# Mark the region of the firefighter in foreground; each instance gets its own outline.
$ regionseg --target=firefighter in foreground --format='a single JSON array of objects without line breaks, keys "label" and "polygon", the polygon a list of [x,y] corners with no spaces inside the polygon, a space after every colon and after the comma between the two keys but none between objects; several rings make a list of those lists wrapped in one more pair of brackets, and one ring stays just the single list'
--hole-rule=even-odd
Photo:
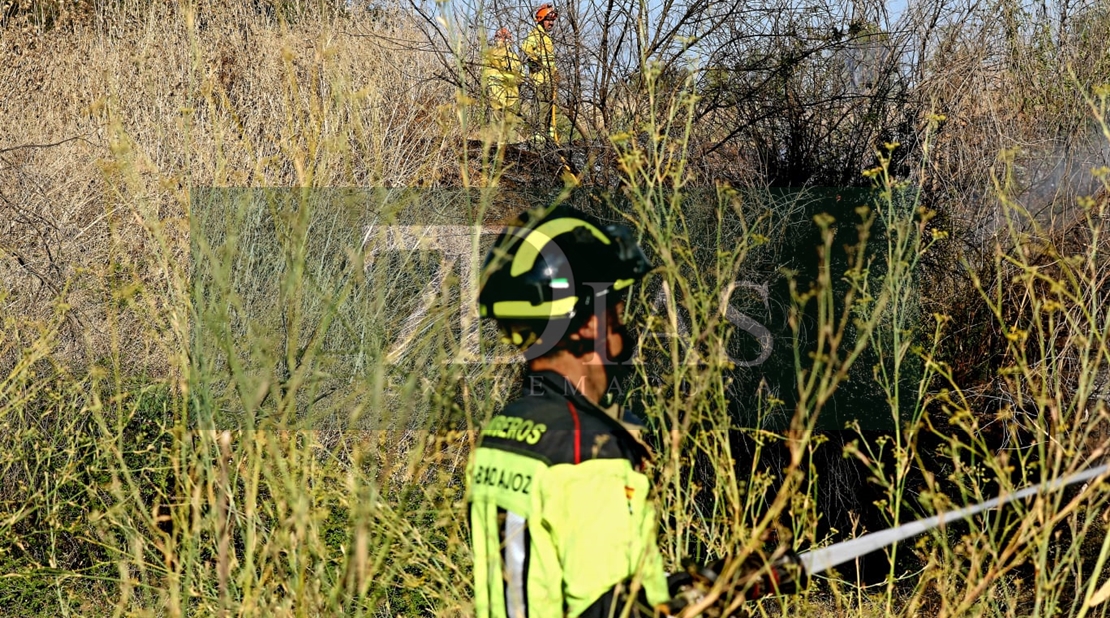
[{"label": "firefighter in foreground", "polygon": [[[714,572],[698,568],[668,579],[656,541],[656,518],[644,469],[650,454],[632,433],[637,428],[614,406],[604,410],[602,401],[630,367],[635,341],[622,321],[626,291],[652,268],[626,226],[604,225],[576,210],[561,207],[526,213],[499,236],[484,263],[479,315],[496,320],[503,338],[522,349],[528,364],[521,397],[508,405],[485,426],[468,472],[472,545],[474,555],[476,612],[478,617],[641,616],[673,614],[699,599],[696,579],[712,582]],[[783,588],[779,571],[754,565],[750,572],[774,578],[764,591]]]},{"label": "firefighter in foreground", "polygon": [[522,43],[522,50],[526,56],[533,95],[530,123],[534,141],[543,141],[547,139],[558,142],[555,105],[558,74],[555,62],[554,45],[550,35],[558,15],[552,4],[547,3],[540,6],[534,13],[536,25]]},{"label": "firefighter in foreground", "polygon": [[516,136],[516,128],[520,123],[519,112],[520,104],[519,89],[523,66],[518,56],[511,48],[512,36],[507,28],[500,28],[495,35],[493,42],[486,52],[486,60],[483,67],[483,77],[491,111],[491,124],[497,129],[498,143],[517,140],[507,138]]}]

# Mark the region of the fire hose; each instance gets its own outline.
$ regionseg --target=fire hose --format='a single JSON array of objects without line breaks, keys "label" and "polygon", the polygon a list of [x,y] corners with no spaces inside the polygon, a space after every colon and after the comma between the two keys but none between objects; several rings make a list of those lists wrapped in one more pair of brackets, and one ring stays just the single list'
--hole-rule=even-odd
[{"label": "fire hose", "polygon": [[[820,548],[797,553],[787,551],[768,560],[756,555],[751,556],[739,567],[736,582],[746,601],[768,596],[790,594],[803,588],[809,577],[822,573],[875,551],[939,527],[1012,502],[1104,476],[1110,472],[1110,464],[1105,464],[985,501],[851,539]],[[702,567],[687,563],[684,570],[670,577],[669,582],[673,598],[662,611],[668,615],[677,615],[686,607],[692,605],[709,590],[728,565],[727,559]]]}]

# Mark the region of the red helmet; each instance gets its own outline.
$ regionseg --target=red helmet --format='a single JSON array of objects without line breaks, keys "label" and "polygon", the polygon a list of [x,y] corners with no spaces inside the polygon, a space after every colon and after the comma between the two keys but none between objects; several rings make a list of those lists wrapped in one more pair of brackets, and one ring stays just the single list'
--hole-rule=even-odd
[{"label": "red helmet", "polygon": [[494,41],[511,41],[513,37],[511,33],[508,28],[502,27],[496,33],[494,37]]},{"label": "red helmet", "polygon": [[535,19],[536,23],[544,21],[547,17],[555,18],[559,16],[551,3],[545,3],[538,8],[535,12]]}]

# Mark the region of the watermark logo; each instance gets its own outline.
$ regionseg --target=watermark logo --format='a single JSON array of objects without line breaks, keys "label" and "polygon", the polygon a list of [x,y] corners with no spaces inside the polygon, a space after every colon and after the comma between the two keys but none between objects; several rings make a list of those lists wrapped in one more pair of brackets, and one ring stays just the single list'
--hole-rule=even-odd
[{"label": "watermark logo", "polygon": [[[503,226],[415,225],[410,226],[374,226],[365,231],[362,248],[368,273],[373,267],[375,260],[389,253],[431,252],[439,255],[439,262],[434,275],[424,281],[419,291],[413,290],[419,300],[418,308],[404,317],[386,354],[386,361],[393,363],[402,359],[423,330],[422,325],[446,297],[455,299],[457,306],[454,315],[460,334],[460,344],[452,363],[515,363],[521,361],[521,355],[513,353],[482,354],[478,308],[481,267],[489,240],[506,230]],[[728,362],[737,367],[756,367],[769,360],[775,347],[770,328],[731,304],[737,290],[747,290],[755,295],[769,314],[771,308],[769,283],[738,280],[723,286],[719,302],[724,317],[735,329],[737,336],[749,336],[758,344],[758,352],[754,357],[738,358],[726,352]],[[661,339],[678,338],[686,345],[690,339],[690,328],[686,317],[676,311],[667,330],[643,334]],[[651,300],[651,310],[657,315],[667,315],[667,307],[675,307],[675,294],[671,285],[664,280]],[[568,322],[551,320],[540,338],[544,352],[565,336]],[[598,297],[603,300],[594,306],[601,321],[605,319],[604,295]],[[602,282],[587,282],[581,287],[603,289],[610,284]],[[458,294],[444,294],[449,282],[458,282]],[[687,363],[703,362],[696,354],[687,355]],[[554,244],[550,243],[543,250],[551,251]]]}]

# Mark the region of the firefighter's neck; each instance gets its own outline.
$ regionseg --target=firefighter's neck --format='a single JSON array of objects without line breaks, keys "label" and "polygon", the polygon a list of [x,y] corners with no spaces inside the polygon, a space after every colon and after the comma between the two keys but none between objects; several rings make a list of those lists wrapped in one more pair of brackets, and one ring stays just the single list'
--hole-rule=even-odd
[{"label": "firefighter's neck", "polygon": [[530,369],[535,372],[549,370],[560,374],[571,384],[587,399],[598,406],[608,387],[607,374],[601,356],[595,351],[591,351],[581,356],[576,356],[566,350],[561,350],[556,353],[531,360]]}]

